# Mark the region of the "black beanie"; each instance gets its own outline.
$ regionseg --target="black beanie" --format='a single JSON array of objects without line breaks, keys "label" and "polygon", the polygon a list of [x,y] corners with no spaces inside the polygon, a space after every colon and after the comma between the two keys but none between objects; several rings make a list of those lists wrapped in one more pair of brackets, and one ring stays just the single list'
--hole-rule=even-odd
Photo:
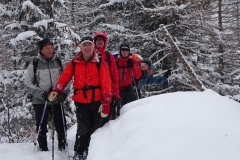
[{"label": "black beanie", "polygon": [[120,47],[120,52],[121,54],[121,49],[124,48],[129,50],[130,52],[130,48],[129,44],[121,44]]},{"label": "black beanie", "polygon": [[141,62],[145,63],[150,67],[152,63],[149,59],[145,59]]},{"label": "black beanie", "polygon": [[46,38],[38,42],[38,44],[40,51],[41,51],[46,44],[52,44],[53,46],[53,43],[49,40],[51,39]]}]

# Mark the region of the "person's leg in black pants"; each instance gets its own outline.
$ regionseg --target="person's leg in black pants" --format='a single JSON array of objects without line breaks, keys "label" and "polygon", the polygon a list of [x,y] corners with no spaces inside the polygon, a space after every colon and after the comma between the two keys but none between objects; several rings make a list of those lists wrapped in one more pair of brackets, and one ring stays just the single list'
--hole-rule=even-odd
[{"label": "person's leg in black pants", "polygon": [[120,95],[122,99],[121,103],[121,107],[118,107],[117,109],[117,113],[119,117],[120,115],[120,110],[122,106],[126,104],[136,100],[137,99],[136,96],[136,92],[134,91],[132,85],[131,87],[127,87],[124,89],[120,91]]},{"label": "person's leg in black pants", "polygon": [[128,103],[136,100],[137,98],[136,99],[136,94],[134,90],[133,91],[133,87],[128,87],[120,91],[120,95],[122,99],[122,106]]},{"label": "person's leg in black pants", "polygon": [[[66,139],[65,135],[64,128],[66,125],[66,120],[65,115],[62,115],[61,105],[59,103],[55,103],[54,106],[54,122],[56,130],[56,131],[58,134],[58,146],[59,150],[64,150],[66,145]],[[64,117],[64,122],[63,120]],[[65,122],[64,124],[62,123]]]},{"label": "person's leg in black pants", "polygon": [[[47,127],[48,116],[48,112],[47,109],[46,109],[43,120],[41,125],[40,130],[38,137],[38,139],[39,147],[40,151],[48,151],[47,140],[46,133],[48,132]],[[43,110],[45,105],[43,104],[33,104],[33,106],[36,118],[35,120],[36,122],[36,132],[38,132],[38,130],[42,116],[43,116]]]},{"label": "person's leg in black pants", "polygon": [[102,121],[102,119],[99,113],[98,112],[99,107],[101,103],[102,102],[97,102],[88,104],[78,103],[75,102],[77,119],[77,128],[76,139],[74,147],[74,150],[77,154],[78,155],[82,156],[84,151],[87,151],[88,149],[89,144],[90,140],[90,137],[93,132],[100,127],[101,127]]}]

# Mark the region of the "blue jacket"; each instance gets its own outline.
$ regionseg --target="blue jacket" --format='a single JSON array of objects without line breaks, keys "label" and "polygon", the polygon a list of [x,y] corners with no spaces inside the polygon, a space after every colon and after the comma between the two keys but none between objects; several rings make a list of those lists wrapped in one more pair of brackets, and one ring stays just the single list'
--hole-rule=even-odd
[{"label": "blue jacket", "polygon": [[168,79],[164,76],[158,77],[160,76],[152,76],[154,75],[148,76],[146,71],[144,71],[142,75],[142,79],[141,79],[139,87],[138,85],[138,89],[142,90],[141,89],[146,85],[151,84],[160,84],[167,80]]}]

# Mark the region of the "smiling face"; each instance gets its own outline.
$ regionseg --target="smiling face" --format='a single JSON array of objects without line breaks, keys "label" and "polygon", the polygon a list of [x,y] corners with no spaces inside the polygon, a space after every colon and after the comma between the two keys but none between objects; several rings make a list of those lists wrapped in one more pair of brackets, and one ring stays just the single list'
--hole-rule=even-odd
[{"label": "smiling face", "polygon": [[121,51],[121,56],[123,57],[127,57],[128,56],[130,52],[129,49],[125,48],[122,48]]},{"label": "smiling face", "polygon": [[105,37],[99,36],[97,38],[96,36],[95,43],[96,47],[99,48],[103,48],[105,43],[104,38]]},{"label": "smiling face", "polygon": [[146,70],[148,71],[147,72],[148,76],[150,76],[154,74],[154,69],[150,68]]},{"label": "smiling face", "polygon": [[44,46],[42,50],[41,49],[42,56],[46,58],[47,59],[48,59],[52,58],[54,50],[54,48],[52,44],[48,44],[44,45]]},{"label": "smiling face", "polygon": [[83,58],[86,62],[87,61],[92,58],[94,49],[94,44],[90,42],[87,41],[87,42],[82,43],[80,46],[80,48],[83,54]]},{"label": "smiling face", "polygon": [[149,65],[143,62],[141,62],[141,70],[144,71],[148,70],[149,69]]}]

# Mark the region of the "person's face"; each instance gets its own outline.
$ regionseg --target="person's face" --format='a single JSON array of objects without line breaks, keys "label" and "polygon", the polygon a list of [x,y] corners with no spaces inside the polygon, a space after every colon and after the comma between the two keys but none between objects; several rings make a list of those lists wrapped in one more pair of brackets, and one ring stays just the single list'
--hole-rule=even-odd
[{"label": "person's face", "polygon": [[95,43],[97,48],[103,48],[104,46],[104,38],[102,37],[97,37],[96,39],[96,43]]},{"label": "person's face", "polygon": [[149,68],[148,64],[141,62],[141,70],[144,71],[148,70]]},{"label": "person's face", "polygon": [[52,58],[54,50],[54,48],[52,44],[46,44],[41,51],[43,57],[45,57],[47,59]]},{"label": "person's face", "polygon": [[147,69],[147,73],[149,77],[150,76],[153,75],[154,71],[152,68],[148,68],[150,69]]},{"label": "person's face", "polygon": [[81,50],[83,54],[83,58],[86,60],[88,60],[92,57],[94,49],[94,44],[90,42],[85,42],[81,44],[80,47]]},{"label": "person's face", "polygon": [[125,48],[123,48],[122,47],[121,52],[122,57],[127,57],[128,56],[130,52],[129,49]]}]

